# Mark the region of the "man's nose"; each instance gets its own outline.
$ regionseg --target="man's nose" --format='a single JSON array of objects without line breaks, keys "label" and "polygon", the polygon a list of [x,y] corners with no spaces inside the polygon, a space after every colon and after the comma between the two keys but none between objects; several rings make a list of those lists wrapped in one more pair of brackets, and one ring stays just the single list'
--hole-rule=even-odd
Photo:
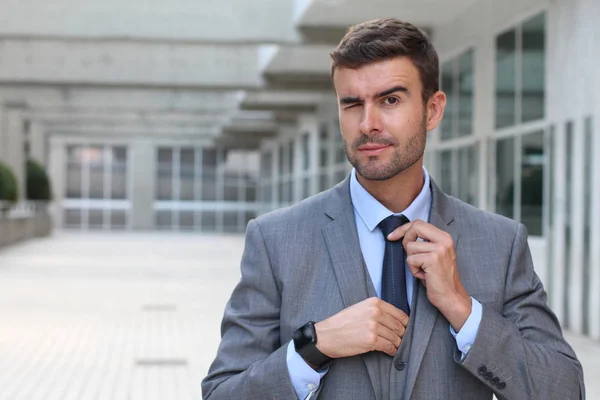
[{"label": "man's nose", "polygon": [[363,108],[363,113],[360,125],[360,129],[362,134],[368,135],[381,132],[382,128],[381,120],[379,111],[375,105],[369,104],[365,104]]}]

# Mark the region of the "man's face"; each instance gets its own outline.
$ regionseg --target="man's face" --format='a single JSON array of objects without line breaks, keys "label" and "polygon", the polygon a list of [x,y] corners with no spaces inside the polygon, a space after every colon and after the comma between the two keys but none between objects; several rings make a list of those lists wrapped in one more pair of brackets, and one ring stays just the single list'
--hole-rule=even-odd
[{"label": "man's face", "polygon": [[422,99],[422,86],[418,71],[410,59],[402,57],[376,62],[357,69],[341,68],[335,70],[333,81],[338,100],[340,125],[345,151],[350,162],[361,176],[369,180],[388,180],[412,166],[422,158],[425,148],[427,129],[427,111]]}]

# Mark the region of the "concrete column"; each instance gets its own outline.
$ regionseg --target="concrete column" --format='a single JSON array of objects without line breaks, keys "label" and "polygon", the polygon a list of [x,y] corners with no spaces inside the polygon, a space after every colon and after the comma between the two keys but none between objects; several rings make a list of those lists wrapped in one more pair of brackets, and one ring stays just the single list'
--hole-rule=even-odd
[{"label": "concrete column", "polygon": [[7,149],[6,129],[5,122],[5,115],[4,108],[0,106],[0,161],[4,162],[5,164],[7,161],[7,155],[6,157]]},{"label": "concrete column", "polygon": [[66,171],[67,162],[66,157],[66,144],[60,139],[55,138],[50,141],[48,159],[49,157],[48,173],[52,185],[53,201],[50,206],[49,211],[55,227],[59,228],[63,228],[63,217],[64,213],[62,203],[65,191]]},{"label": "concrete column", "polygon": [[31,158],[41,164],[42,166],[47,167],[47,157],[46,140],[45,135],[44,128],[42,124],[38,122],[31,122],[29,135],[30,139],[30,152]]},{"label": "concrete column", "polygon": [[25,153],[24,144],[25,143],[23,118],[22,111],[18,109],[8,108],[5,112],[5,135],[4,135],[6,146],[3,146],[5,151],[4,158],[9,166],[12,168],[18,183],[18,190],[19,200],[21,201],[26,199]]},{"label": "concrete column", "polygon": [[131,184],[130,198],[132,205],[132,229],[137,230],[152,230],[155,226],[155,216],[154,207],[156,180],[156,148],[152,141],[141,138],[133,140],[130,148]]}]

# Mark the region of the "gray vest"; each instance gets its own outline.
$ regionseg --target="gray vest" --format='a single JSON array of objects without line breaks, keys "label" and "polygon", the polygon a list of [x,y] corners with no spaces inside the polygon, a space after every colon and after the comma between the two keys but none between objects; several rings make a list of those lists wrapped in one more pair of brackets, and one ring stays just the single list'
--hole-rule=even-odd
[{"label": "gray vest", "polygon": [[[372,352],[364,355],[365,359],[370,361],[375,358],[378,368],[378,378],[379,382],[373,382],[376,390],[380,391],[379,396],[382,400],[404,400],[404,396],[408,371],[408,364],[410,357],[411,343],[413,339],[414,324],[411,317],[401,344],[396,354],[393,358],[386,354],[379,352]],[[368,297],[378,297],[365,265],[365,267]],[[411,311],[415,309],[419,290],[423,290],[415,277]]]}]

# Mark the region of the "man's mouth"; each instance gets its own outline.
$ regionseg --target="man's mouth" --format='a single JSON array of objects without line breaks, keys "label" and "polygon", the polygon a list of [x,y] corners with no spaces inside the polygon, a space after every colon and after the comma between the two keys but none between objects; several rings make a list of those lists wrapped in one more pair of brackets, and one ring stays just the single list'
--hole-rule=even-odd
[{"label": "man's mouth", "polygon": [[365,145],[359,146],[357,150],[362,154],[366,155],[367,156],[374,156],[378,155],[384,151],[386,149],[392,145],[372,144],[367,144]]}]

